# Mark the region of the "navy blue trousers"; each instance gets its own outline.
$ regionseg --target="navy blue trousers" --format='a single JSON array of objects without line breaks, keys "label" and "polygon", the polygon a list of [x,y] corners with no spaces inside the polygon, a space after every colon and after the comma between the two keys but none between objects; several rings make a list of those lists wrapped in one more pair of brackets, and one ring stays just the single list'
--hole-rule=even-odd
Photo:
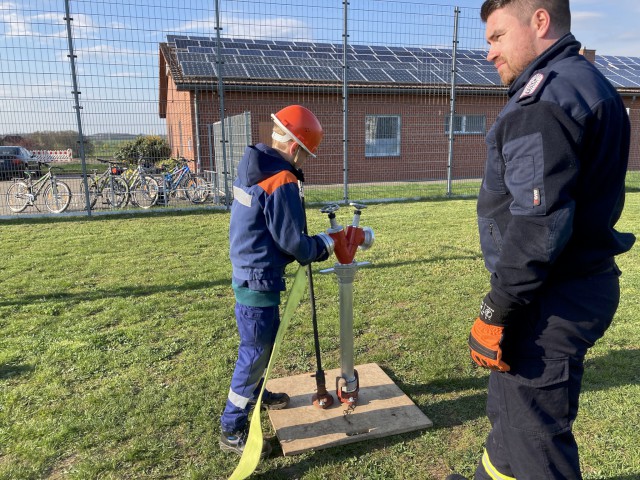
[{"label": "navy blue trousers", "polygon": [[609,271],[590,277],[555,283],[546,288],[538,300],[527,308],[524,315],[505,328],[503,340],[503,359],[512,367],[508,373],[492,372],[489,379],[487,413],[492,427],[485,445],[485,453],[477,468],[474,479],[479,480],[499,479],[536,480],[550,479],[567,480],[581,479],[578,448],[572,432],[572,425],[577,415],[583,374],[584,355],[605,332],[611,323],[619,302],[619,270],[615,267]]},{"label": "navy blue trousers", "polygon": [[267,366],[280,323],[279,306],[261,307],[253,307],[236,303],[235,309],[236,321],[240,338],[237,359],[225,408],[221,418],[221,429],[226,432],[234,432],[244,429],[247,424],[248,416],[250,409],[249,401],[258,397],[261,388],[263,376]]}]

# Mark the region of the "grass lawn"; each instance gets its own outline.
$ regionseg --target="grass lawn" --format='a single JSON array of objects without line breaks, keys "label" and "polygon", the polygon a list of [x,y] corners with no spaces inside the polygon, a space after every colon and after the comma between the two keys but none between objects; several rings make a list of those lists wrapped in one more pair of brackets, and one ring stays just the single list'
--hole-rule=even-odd
[{"label": "grass lawn", "polygon": [[[232,473],[240,458],[220,452],[218,419],[226,398],[238,343],[234,317],[228,254],[228,216],[227,212],[204,211],[184,213],[10,221],[1,224],[0,265],[0,479],[122,479],[153,478],[225,479]],[[432,429],[284,458],[275,438],[273,456],[260,464],[252,479],[440,479],[455,470],[470,477],[481,454],[489,426],[484,413],[488,373],[472,365],[465,347],[469,328],[489,284],[479,249],[473,198],[457,200],[371,205],[363,212],[361,224],[374,228],[376,244],[355,258],[374,265],[359,272],[354,285],[355,364],[377,363],[435,424]],[[640,478],[640,317],[640,245],[619,259],[623,297],[613,326],[588,355],[580,415],[575,424],[585,479],[630,480]],[[273,376],[280,377],[316,371],[309,306],[306,295],[287,333]],[[338,287],[332,275],[315,275],[314,279],[324,369],[339,368]],[[630,192],[619,228],[640,235],[640,191]],[[308,212],[311,233],[328,228],[328,219],[315,208]],[[352,211],[344,207],[336,214],[340,224],[350,224]],[[329,261],[314,265],[314,271],[332,266]],[[264,419],[265,435],[274,435],[269,423]]]}]

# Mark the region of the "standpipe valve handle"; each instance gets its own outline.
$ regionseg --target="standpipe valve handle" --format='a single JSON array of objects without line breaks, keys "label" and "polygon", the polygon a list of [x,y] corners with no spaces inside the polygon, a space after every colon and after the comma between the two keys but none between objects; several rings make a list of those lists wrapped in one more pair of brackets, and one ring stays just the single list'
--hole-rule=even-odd
[{"label": "standpipe valve handle", "polygon": [[321,213],[328,214],[329,221],[331,226],[327,233],[334,233],[340,231],[343,227],[337,223],[336,218],[335,212],[340,208],[338,204],[330,204],[323,207],[320,211]]},{"label": "standpipe valve handle", "polygon": [[354,207],[354,216],[352,224],[352,226],[357,227],[359,226],[360,216],[362,212],[362,210],[368,207],[364,204],[359,203],[355,202],[350,202],[350,206]]}]

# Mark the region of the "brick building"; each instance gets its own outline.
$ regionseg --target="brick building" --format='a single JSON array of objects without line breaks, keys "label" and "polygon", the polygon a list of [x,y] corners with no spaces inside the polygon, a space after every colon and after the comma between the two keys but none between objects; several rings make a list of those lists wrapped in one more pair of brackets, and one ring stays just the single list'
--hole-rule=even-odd
[{"label": "brick building", "polygon": [[[452,52],[446,49],[352,45],[347,52],[348,78],[347,164],[343,147],[345,141],[342,66],[344,60],[341,45],[318,43],[231,39],[222,39],[219,45],[213,38],[169,36],[167,42],[160,44],[159,81],[159,115],[167,120],[167,133],[174,157],[180,155],[193,161],[196,169],[214,170],[212,138],[210,126],[220,120],[220,103],[218,72],[222,71],[225,117],[251,112],[250,141],[268,143],[271,126],[270,114],[289,104],[298,103],[310,108],[319,118],[325,131],[325,137],[318,153],[318,160],[305,167],[306,180],[318,184],[342,183],[347,165],[349,183],[447,179],[450,154],[449,132],[451,101]],[[484,163],[484,136],[506,102],[506,93],[493,66],[485,60],[486,52],[478,50],[456,51],[456,79],[452,153],[452,178],[480,178]],[[619,90],[629,111],[632,127],[631,169],[640,170],[640,58],[597,56],[593,50],[582,51]]]}]

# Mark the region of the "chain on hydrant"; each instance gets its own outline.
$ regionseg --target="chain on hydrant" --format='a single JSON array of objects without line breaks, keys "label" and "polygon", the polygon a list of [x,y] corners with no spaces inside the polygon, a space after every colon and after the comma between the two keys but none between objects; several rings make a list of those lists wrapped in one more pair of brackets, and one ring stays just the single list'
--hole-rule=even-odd
[{"label": "chain on hydrant", "polygon": [[320,211],[327,214],[331,225],[327,232],[332,238],[335,244],[334,251],[338,260],[332,269],[323,270],[322,273],[332,272],[336,274],[339,283],[340,329],[340,342],[341,376],[336,378],[336,393],[340,402],[354,407],[358,399],[359,385],[358,374],[354,367],[353,314],[353,283],[358,267],[369,265],[368,261],[359,263],[353,260],[358,249],[364,250],[370,248],[374,241],[374,234],[372,228],[359,226],[361,212],[367,205],[351,203],[354,208],[354,215],[352,224],[344,228],[336,222],[335,213],[339,208],[337,204],[328,205]]}]

